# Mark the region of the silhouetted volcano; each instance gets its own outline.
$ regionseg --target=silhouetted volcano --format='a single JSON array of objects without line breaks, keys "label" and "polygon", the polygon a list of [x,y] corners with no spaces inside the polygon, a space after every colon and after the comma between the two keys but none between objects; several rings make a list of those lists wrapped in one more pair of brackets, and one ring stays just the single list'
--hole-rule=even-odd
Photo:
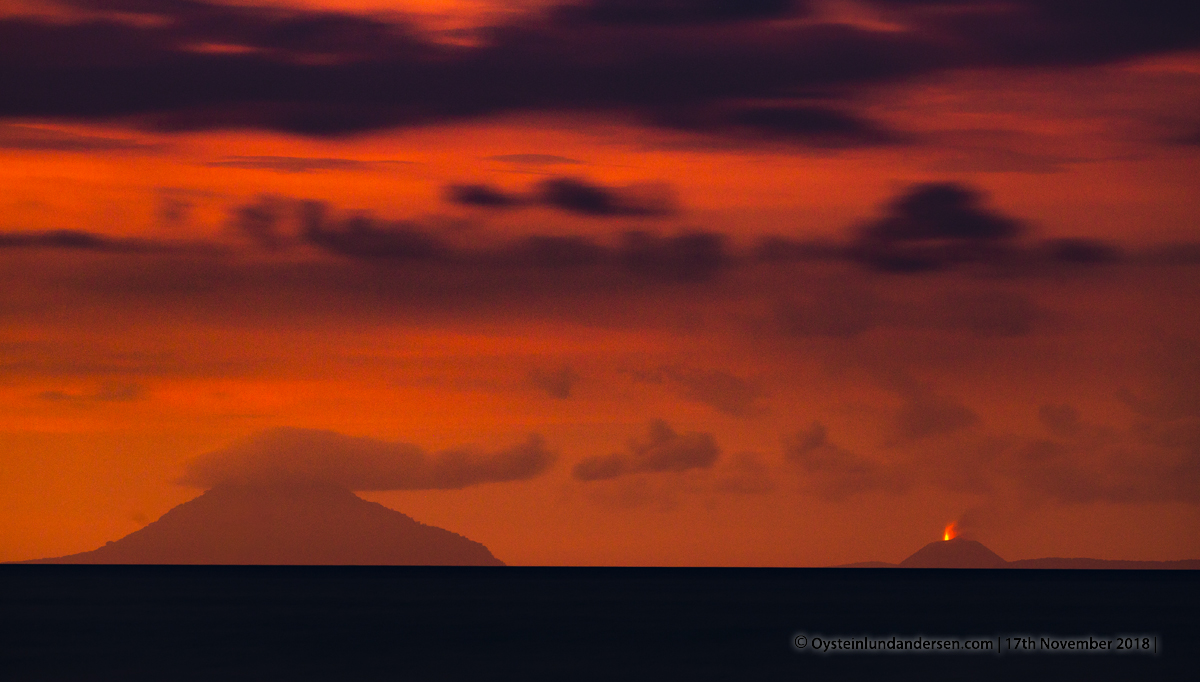
[{"label": "silhouetted volcano", "polygon": [[1140,561],[1106,560],[1082,558],[1049,558],[1006,561],[979,542],[960,538],[931,542],[898,564],[874,561],[841,565],[836,568],[1004,568],[1023,569],[1118,569],[1161,570],[1200,570],[1200,560],[1156,561]]},{"label": "silhouetted volcano", "polygon": [[436,565],[504,565],[483,545],[443,529],[422,524],[405,515],[359,497],[339,486],[315,483],[274,484],[219,486],[166,512],[160,519],[123,538],[93,551],[30,563],[167,564]]},{"label": "silhouetted volcano", "polygon": [[1001,568],[1008,564],[1005,560],[977,541],[955,538],[950,540],[931,542],[901,562],[898,566],[908,568]]}]

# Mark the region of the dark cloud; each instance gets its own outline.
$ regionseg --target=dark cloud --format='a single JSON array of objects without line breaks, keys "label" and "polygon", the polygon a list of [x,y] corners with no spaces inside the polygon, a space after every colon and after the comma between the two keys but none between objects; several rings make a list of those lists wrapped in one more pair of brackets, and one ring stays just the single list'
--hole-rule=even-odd
[{"label": "dark cloud", "polygon": [[581,377],[568,365],[564,365],[555,369],[549,369],[533,368],[528,375],[528,381],[534,387],[543,391],[552,397],[559,399],[567,399],[571,397],[572,389]]},{"label": "dark cloud", "polygon": [[709,405],[718,411],[736,417],[748,417],[761,414],[765,409],[759,401],[763,392],[753,383],[740,377],[717,370],[704,371],[669,368],[664,371],[670,378],[681,386],[684,397]]},{"label": "dark cloud", "polygon": [[1189,265],[1200,264],[1200,243],[1190,242],[1176,242],[1154,246],[1136,255],[1136,259],[1144,263],[1160,265]]},{"label": "dark cloud", "polygon": [[956,183],[932,183],[913,186],[901,196],[891,202],[884,217],[863,227],[855,249],[857,256],[872,267],[887,271],[918,271],[942,269],[958,263],[975,262],[991,263],[1016,260],[1012,242],[1022,231],[1021,223],[982,207],[980,192]]},{"label": "dark cloud", "polygon": [[1043,405],[1039,407],[1038,414],[1039,421],[1053,434],[1063,436],[1070,436],[1079,432],[1081,425],[1080,416],[1077,410],[1069,405],[1063,404],[1061,405]]},{"label": "dark cloud", "polygon": [[841,500],[855,494],[879,491],[902,492],[912,485],[904,469],[885,465],[863,457],[828,442],[826,426],[815,421],[811,426],[786,439],[784,443],[784,456],[787,461],[799,467],[814,492],[829,500]]},{"label": "dark cloud", "polygon": [[1010,239],[1017,236],[1020,228],[1017,222],[986,210],[979,205],[981,197],[978,192],[961,185],[950,183],[931,183],[912,187],[903,195],[891,203],[887,217],[864,228],[864,237],[872,241],[891,242],[954,241],[993,241]]},{"label": "dark cloud", "polygon": [[488,208],[510,208],[524,203],[524,198],[518,195],[508,193],[488,185],[478,184],[468,185],[451,185],[446,188],[446,196],[449,201],[461,205]]},{"label": "dark cloud", "polygon": [[556,20],[565,23],[590,23],[606,25],[681,25],[729,22],[780,17],[792,14],[798,5],[807,4],[797,0],[591,0],[586,2],[568,3],[556,9],[553,15]]},{"label": "dark cloud", "polygon": [[618,258],[628,270],[636,274],[656,279],[672,281],[701,281],[709,279],[731,262],[726,246],[728,239],[723,235],[705,232],[685,233],[671,238],[638,231],[626,233],[622,244],[618,251]]},{"label": "dark cloud", "polygon": [[693,469],[677,476],[627,476],[589,482],[581,491],[589,499],[604,506],[625,509],[650,507],[664,512],[676,509],[690,501],[701,504],[706,510],[713,510],[731,496],[742,497],[767,494],[777,488],[772,469],[760,454],[753,452],[739,452],[711,467]]},{"label": "dark cloud", "polygon": [[146,240],[127,238],[115,238],[88,232],[73,230],[53,230],[36,232],[0,232],[0,249],[13,248],[39,248],[110,252],[138,252],[163,250],[167,247]]},{"label": "dark cloud", "polygon": [[260,433],[191,460],[180,484],[209,488],[225,483],[248,483],[305,480],[336,484],[357,491],[457,489],[485,483],[526,480],[544,473],[557,458],[537,435],[519,445],[491,453],[468,447],[448,449],[431,456],[415,445],[348,436],[330,431],[290,428],[279,428]]},{"label": "dark cloud", "polygon": [[953,330],[965,330],[979,337],[1016,337],[1031,333],[1049,315],[1026,294],[1000,290],[985,290],[973,292],[951,292],[934,302],[929,313],[931,326],[941,326]]},{"label": "dark cloud", "polygon": [[648,184],[619,188],[607,187],[574,178],[559,177],[542,181],[528,194],[513,193],[488,185],[479,184],[451,185],[446,188],[446,198],[456,204],[483,208],[504,209],[520,206],[542,206],[593,217],[664,217],[676,213],[675,200],[672,191],[664,184]]},{"label": "dark cloud", "polygon": [[639,372],[634,375],[637,380],[655,383],[670,383],[682,397],[708,405],[719,412],[736,417],[749,417],[762,414],[766,408],[759,402],[763,395],[760,388],[751,381],[720,370],[703,370],[677,366],[661,368],[651,372]]},{"label": "dark cloud", "polygon": [[845,113],[817,107],[794,107],[775,106],[771,107],[749,107],[735,111],[729,121],[735,126],[741,126],[766,133],[789,137],[797,137],[828,146],[854,146],[895,141],[894,135],[877,126]]},{"label": "dark cloud", "polygon": [[858,147],[898,143],[904,140],[903,135],[849,113],[828,107],[796,105],[687,107],[676,109],[664,109],[654,114],[652,121],[665,127],[688,131],[720,134],[725,136],[793,140],[817,147]]},{"label": "dark cloud", "polygon": [[534,235],[499,244],[474,248],[457,247],[440,235],[410,223],[385,223],[362,213],[342,219],[333,218],[327,205],[308,201],[300,206],[300,236],[308,244],[337,255],[371,260],[440,263],[449,268],[535,269],[552,271],[589,266],[599,266],[650,280],[687,282],[708,280],[733,263],[725,235],[705,232],[684,232],[671,237],[641,231],[626,231],[617,245],[604,245],[586,237]]},{"label": "dark cloud", "polygon": [[[754,301],[736,324],[756,331],[799,338],[854,339],[880,329],[966,332],[982,339],[1017,337],[1052,329],[1063,315],[1045,307],[1030,288],[1038,274],[1112,272],[1138,262],[1159,267],[1200,264],[1194,244],[1120,256],[1117,260],[1049,257],[1043,243],[1006,240],[1006,255],[998,261],[981,261],[1004,277],[966,277],[952,289],[922,289],[921,283],[898,284],[892,274],[851,273],[845,265],[863,264],[858,242],[807,242],[776,238],[740,248],[732,235],[692,230],[666,234],[635,230],[600,236],[532,234],[517,236],[377,218],[365,212],[346,212],[325,203],[265,196],[229,210],[228,232],[240,237],[241,244],[131,238],[73,230],[0,232],[0,251],[75,251],[88,267],[68,274],[27,273],[45,284],[36,305],[67,305],[48,298],[53,287],[71,286],[77,304],[81,297],[99,305],[105,295],[155,301],[197,311],[207,306],[238,306],[244,294],[257,301],[261,310],[284,304],[292,311],[342,309],[403,311],[432,316],[481,307],[526,314],[534,309],[598,320],[633,315],[665,315],[671,324],[719,323],[704,296],[729,297],[740,291]],[[732,389],[724,399],[708,392],[703,400],[732,415],[743,411]],[[164,219],[184,221],[190,200],[159,206]],[[649,312],[663,297],[690,291],[689,297]],[[925,275],[931,285],[944,266]],[[253,307],[247,298],[241,307],[249,314]]]},{"label": "dark cloud", "polygon": [[981,0],[954,3],[955,11],[943,11],[947,4],[934,1],[912,0],[869,0],[872,5],[893,10],[917,20],[924,30],[955,41],[958,57],[1006,66],[1071,65],[1100,63],[1148,53],[1164,52],[1196,46],[1200,39],[1200,32],[1184,13],[1187,9],[1169,0],[1105,0],[1099,3],[1080,0],[1019,0],[998,5]]},{"label": "dark cloud", "polygon": [[[858,348],[906,332],[962,343],[966,334],[990,343],[1060,331],[1075,318],[1042,286],[1049,276],[1110,283],[1117,277],[1180,277],[1200,262],[1193,244],[1133,253],[1115,261],[1051,260],[1040,243],[1006,239],[1008,257],[981,270],[933,271],[920,276],[857,271],[861,261],[851,242],[804,242],[778,238],[740,247],[733,235],[695,231],[668,233],[629,231],[594,236],[537,234],[518,236],[483,229],[380,219],[325,204],[262,196],[229,212],[225,242],[191,242],[127,238],[80,231],[0,232],[0,251],[13,261],[0,310],[5,315],[76,314],[81,306],[124,312],[151,305],[180,314],[284,321],[318,316],[429,320],[469,315],[587,320],[601,325],[636,320],[702,329],[735,329],[776,339],[851,340]],[[752,414],[744,387],[706,388],[693,376],[688,396],[732,415]],[[678,376],[671,386],[683,393],[685,380]]]},{"label": "dark cloud", "polygon": [[[1127,261],[1129,257],[1120,246],[1103,240],[1083,238],[1064,238],[1033,241],[1027,239],[1028,228],[1022,221],[986,207],[983,193],[966,185],[950,182],[913,184],[885,206],[883,216],[856,228],[848,241],[814,240],[803,241],[780,236],[763,237],[749,255],[758,261],[767,262],[850,260],[881,272],[916,274],[942,271],[958,266],[974,265],[1000,272],[1023,273],[1060,269],[1067,266],[1091,267]],[[1150,259],[1188,261],[1188,245],[1181,245],[1169,252],[1150,254]],[[1012,299],[1005,307],[1022,305]]]},{"label": "dark cloud", "polygon": [[597,217],[616,216],[641,216],[652,217],[669,215],[675,212],[672,198],[664,187],[653,187],[650,192],[638,192],[633,187],[622,191],[616,191],[574,178],[556,178],[542,182],[538,188],[538,198],[542,204],[575,213]]},{"label": "dark cloud", "polygon": [[[631,115],[647,123],[738,135],[747,130],[824,146],[881,144],[897,137],[851,113],[857,88],[953,69],[1096,64],[1200,46],[1200,32],[1181,3],[1116,1],[1097,4],[1073,0],[964,1],[949,11],[941,4],[879,0],[871,2],[906,30],[881,32],[807,15],[805,21],[774,21],[803,14],[808,3],[782,0],[597,0],[516,16],[479,32],[477,40],[452,44],[422,34],[397,19],[325,11],[168,0],[73,0],[72,5],[102,13],[74,23],[12,16],[0,20],[0,117],[93,119],[126,118],[168,130],[256,127],[312,135],[335,135],[379,128],[422,125],[524,111],[593,112]],[[675,112],[702,112],[696,124]]]},{"label": "dark cloud", "polygon": [[331,253],[360,259],[393,261],[426,262],[442,260],[448,257],[449,248],[444,241],[415,225],[400,223],[384,223],[364,214],[356,215],[339,222],[326,219],[324,205],[310,203],[305,208],[302,237],[308,243]]},{"label": "dark cloud", "polygon": [[877,329],[908,329],[965,332],[979,338],[1022,337],[1039,329],[1051,315],[1027,294],[994,284],[963,286],[944,294],[912,293],[900,288],[881,289],[850,280],[818,283],[808,287],[804,297],[796,296],[778,301],[774,307],[773,324],[783,335],[799,337],[827,337],[839,339],[852,339]]},{"label": "dark cloud", "polygon": [[1177,137],[1172,141],[1176,144],[1188,146],[1200,146],[1200,129]]},{"label": "dark cloud", "polygon": [[[232,209],[228,220],[232,231],[267,254],[299,249],[305,264],[272,267],[279,276],[281,268],[320,269],[318,253],[364,263],[419,265],[429,277],[412,291],[459,284],[502,295],[516,285],[550,294],[544,287],[552,281],[560,285],[605,289],[639,287],[652,283],[697,282],[709,281],[737,262],[724,235],[706,232],[685,232],[669,235],[630,230],[604,242],[585,236],[531,235],[509,239],[496,238],[466,242],[461,235],[444,229],[432,229],[412,222],[380,220],[367,213],[344,213],[324,203],[265,196]],[[83,231],[17,232],[0,232],[0,249],[45,249],[156,255],[196,256],[196,262],[183,269],[189,272],[195,267],[237,268],[232,262],[221,264],[211,259],[224,251],[230,257],[236,252],[217,243],[190,243],[114,237]],[[170,290],[189,289],[187,283],[175,282]],[[244,273],[235,280],[245,283]],[[367,274],[360,270],[356,280]]]},{"label": "dark cloud", "polygon": [[1041,243],[1040,247],[1051,261],[1064,264],[1070,264],[1091,265],[1113,263],[1122,260],[1123,253],[1119,246],[1096,239],[1072,238],[1046,240]]},{"label": "dark cloud", "polygon": [[572,473],[575,478],[582,481],[592,481],[616,478],[640,472],[683,472],[691,469],[710,468],[717,461],[720,451],[712,435],[698,432],[676,433],[665,421],[657,420],[650,425],[646,440],[629,442],[626,452],[587,458],[581,461],[573,468]]},{"label": "dark cloud", "polygon": [[886,300],[869,287],[851,284],[830,286],[823,290],[814,288],[805,299],[792,299],[776,302],[773,321],[784,335],[800,337],[830,337],[840,339],[854,338],[870,330],[891,323],[895,304]]},{"label": "dark cloud", "polygon": [[177,228],[186,224],[198,198],[205,198],[205,193],[174,188],[160,188],[156,194],[156,215],[161,225]]},{"label": "dark cloud", "polygon": [[819,240],[801,240],[775,235],[760,238],[750,253],[754,260],[771,263],[794,261],[825,261],[845,259],[849,257],[848,250],[844,244],[829,239]]},{"label": "dark cloud", "polygon": [[280,231],[286,208],[281,201],[272,197],[260,197],[256,202],[235,208],[232,216],[234,228],[263,249],[278,250],[286,244],[288,238]]},{"label": "dark cloud", "polygon": [[613,250],[586,237],[574,236],[530,235],[519,239],[498,251],[493,260],[522,266],[560,271],[569,268],[583,268],[600,265],[609,264],[613,261]]}]

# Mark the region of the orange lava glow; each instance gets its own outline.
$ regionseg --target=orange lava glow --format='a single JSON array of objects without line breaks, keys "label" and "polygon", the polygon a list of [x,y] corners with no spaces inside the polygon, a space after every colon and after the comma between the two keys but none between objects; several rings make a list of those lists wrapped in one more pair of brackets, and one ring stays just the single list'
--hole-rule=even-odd
[{"label": "orange lava glow", "polygon": [[948,541],[956,537],[958,533],[955,522],[952,522],[946,526],[944,530],[943,541]]}]

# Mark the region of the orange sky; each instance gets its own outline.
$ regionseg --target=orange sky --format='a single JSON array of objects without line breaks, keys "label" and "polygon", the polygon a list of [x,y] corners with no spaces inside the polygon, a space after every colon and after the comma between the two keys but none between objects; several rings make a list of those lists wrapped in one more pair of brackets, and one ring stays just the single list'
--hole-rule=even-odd
[{"label": "orange sky", "polygon": [[[617,0],[599,0],[556,14],[552,3],[316,1],[239,3],[227,36],[155,0],[122,1],[115,19],[89,0],[1,3],[0,40],[38,30],[78,49],[46,52],[18,42],[0,49],[0,87],[17,94],[0,109],[0,525],[0,562],[81,552],[128,534],[202,491],[173,483],[191,458],[277,425],[321,429],[437,450],[471,444],[494,451],[539,433],[559,460],[533,479],[448,490],[362,492],[363,496],[483,543],[508,564],[804,566],[905,558],[952,522],[1008,560],[1049,556],[1168,560],[1200,557],[1200,187],[1200,37],[1163,28],[1160,41],[1136,40],[1096,18],[1097,36],[1065,34],[1056,52],[1014,36],[984,47],[973,24],[897,3],[746,3],[749,9],[678,14],[683,2],[648,16]],[[721,450],[716,462],[679,471],[636,470],[607,480],[582,480],[574,466],[615,452],[635,463],[656,419],[680,434],[709,434]],[[366,91],[407,77],[403,22],[436,57],[411,59],[439,75],[394,101]],[[906,70],[870,65],[800,76],[848,35]],[[118,29],[133,63],[148,59],[201,95],[159,93],[123,53],[88,58]],[[560,71],[522,76],[523,49],[556,49],[574,43]],[[629,83],[611,44],[647,59],[647,91]],[[727,79],[688,45],[709,40],[739,72]],[[263,57],[210,57],[192,50],[196,41],[237,45]],[[586,259],[536,251],[536,236],[585,250]],[[243,89],[211,75],[261,73],[280,79]],[[350,127],[331,132],[303,127],[332,110]],[[298,17],[323,27],[292,40],[279,26]],[[743,34],[779,51],[761,64]],[[1030,0],[1052,34],[1061,15]],[[235,11],[198,1],[199,18]],[[826,439],[804,450],[818,424]]]}]

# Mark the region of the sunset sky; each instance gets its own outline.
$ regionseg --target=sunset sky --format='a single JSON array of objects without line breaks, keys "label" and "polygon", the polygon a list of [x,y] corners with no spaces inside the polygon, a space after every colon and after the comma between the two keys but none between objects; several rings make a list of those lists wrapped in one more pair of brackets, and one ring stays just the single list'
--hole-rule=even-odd
[{"label": "sunset sky", "polygon": [[[0,0],[0,562],[83,552],[126,535],[254,461],[287,468],[296,456],[384,505],[480,542],[510,564],[818,566],[869,560],[898,561],[941,535],[948,522],[1008,560],[1052,556],[1168,560],[1200,557],[1200,31],[1185,4],[1153,0],[413,0]],[[412,457],[424,464],[403,474],[312,459],[328,454]]]}]

